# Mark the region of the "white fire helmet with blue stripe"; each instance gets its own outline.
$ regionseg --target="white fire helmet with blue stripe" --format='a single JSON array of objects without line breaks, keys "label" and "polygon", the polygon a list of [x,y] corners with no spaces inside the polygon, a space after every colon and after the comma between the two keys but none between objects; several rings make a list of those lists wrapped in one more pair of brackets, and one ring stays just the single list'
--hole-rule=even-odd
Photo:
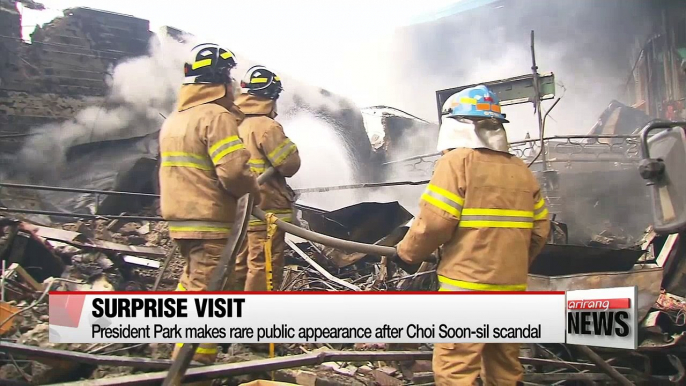
[{"label": "white fire helmet with blue stripe", "polygon": [[509,122],[505,119],[505,115],[501,113],[499,101],[496,95],[483,85],[474,87],[463,90],[453,95],[444,103],[442,111],[443,115],[439,135],[437,148],[439,152],[457,148],[488,149],[501,152],[509,152],[509,144],[503,124]]}]

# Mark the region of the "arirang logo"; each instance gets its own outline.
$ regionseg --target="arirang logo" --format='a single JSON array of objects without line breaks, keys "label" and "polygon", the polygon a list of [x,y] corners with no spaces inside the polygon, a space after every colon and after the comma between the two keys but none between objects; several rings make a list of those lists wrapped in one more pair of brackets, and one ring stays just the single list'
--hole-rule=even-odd
[{"label": "arirang logo", "polygon": [[598,309],[607,310],[609,309],[610,301],[606,299],[607,300],[572,300],[568,301],[568,309]]},{"label": "arirang logo", "polygon": [[630,309],[630,298],[623,298],[621,299],[600,299],[578,300],[567,300],[567,307],[568,311],[567,318],[567,328],[568,334],[587,335],[612,336],[626,337],[630,334],[629,325],[629,311],[614,311],[617,310],[626,310]]}]

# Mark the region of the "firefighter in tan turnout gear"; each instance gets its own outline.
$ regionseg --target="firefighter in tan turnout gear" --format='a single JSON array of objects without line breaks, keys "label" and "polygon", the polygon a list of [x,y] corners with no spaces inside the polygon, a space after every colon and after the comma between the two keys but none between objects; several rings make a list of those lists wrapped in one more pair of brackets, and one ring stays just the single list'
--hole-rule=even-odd
[{"label": "firefighter in tan turnout gear", "polygon": [[[283,88],[279,77],[263,66],[254,66],[248,70],[241,84],[243,92],[236,100],[237,105],[246,116],[239,128],[240,136],[250,153],[249,167],[257,176],[270,167],[274,167],[277,173],[259,187],[262,195],[260,208],[281,220],[290,222],[293,216],[292,207],[295,198],[285,179],[294,175],[300,168],[300,159],[297,147],[285,134],[281,125],[275,121],[277,100]],[[284,262],[285,233],[281,230],[273,227],[272,233],[268,232],[267,223],[251,216],[247,236],[247,240],[237,257],[236,264],[235,285],[237,290],[254,291],[267,291],[267,258],[271,256],[272,278],[272,290],[279,290],[282,281]]]},{"label": "firefighter in tan turnout gear", "polygon": [[[244,116],[234,104],[234,98],[240,85],[230,77],[230,71],[237,65],[233,53],[214,44],[202,44],[193,48],[189,60],[184,66],[185,77],[179,93],[176,110],[166,119],[160,133],[161,164],[159,174],[160,180],[162,217],[168,222],[170,235],[177,244],[186,264],[177,287],[177,291],[204,291],[226,243],[235,215],[237,199],[247,193],[252,193],[257,204],[260,200],[257,182],[248,165],[250,154],[238,136],[238,127]],[[217,344],[202,344],[197,349],[194,360],[204,363],[214,363],[217,355]],[[172,358],[176,357],[182,345],[177,343]]]},{"label": "firefighter in tan turnout gear", "polygon": [[[503,124],[508,122],[501,113],[498,97],[484,86],[477,86],[454,94],[443,106],[444,119],[439,132],[438,149],[444,154],[437,164],[430,182],[420,201],[420,211],[407,234],[398,246],[396,259],[402,259],[401,263],[418,264],[441,246],[437,272],[441,291],[526,291],[529,266],[545,245],[550,229],[546,204],[534,175],[520,159],[508,152],[509,146]],[[433,366],[436,386],[472,385],[480,374],[485,385],[515,385],[522,380],[523,370],[518,358],[520,344],[443,343],[434,345]]]}]

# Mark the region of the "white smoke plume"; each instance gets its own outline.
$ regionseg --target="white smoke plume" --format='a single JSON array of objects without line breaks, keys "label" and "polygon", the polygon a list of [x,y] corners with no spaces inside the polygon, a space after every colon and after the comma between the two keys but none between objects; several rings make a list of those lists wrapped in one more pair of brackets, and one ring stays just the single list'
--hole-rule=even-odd
[{"label": "white smoke plume", "polygon": [[[185,44],[165,36],[157,36],[151,40],[148,55],[127,59],[111,69],[107,81],[108,91],[103,101],[78,112],[72,120],[36,127],[17,157],[15,178],[24,179],[34,182],[63,185],[62,177],[73,178],[68,171],[66,155],[71,147],[82,144],[139,137],[154,133],[159,130],[164,119],[173,109],[183,76],[182,67],[192,47],[199,42],[195,37],[184,36]],[[279,118],[287,133],[298,144],[304,165],[292,183],[297,186],[308,186],[355,182],[353,157],[349,154],[342,135],[346,130],[313,111],[324,109],[334,114],[342,108],[355,108],[349,103],[342,103],[336,96],[326,96],[317,88],[292,79],[274,68],[283,80],[285,90],[279,101]],[[256,63],[236,52],[239,66],[231,74],[239,80],[248,68]],[[324,202],[329,209],[335,209],[348,200],[333,200],[327,196]]]},{"label": "white smoke plume", "polygon": [[159,129],[163,120],[161,114],[167,115],[174,103],[183,75],[180,69],[190,49],[189,44],[180,43],[170,38],[162,36],[151,40],[149,55],[125,60],[109,71],[112,76],[107,78],[109,90],[103,102],[89,107],[77,113],[73,120],[37,127],[18,155],[17,165],[21,171],[41,180],[56,180],[65,166],[66,153],[71,146],[93,142],[124,139],[138,137],[153,133]]},{"label": "white smoke plume", "polygon": [[[300,41],[287,34],[270,34],[270,43],[263,56],[254,55],[252,63],[237,50],[239,67],[233,76],[239,79],[250,65],[259,63],[274,69],[284,80],[285,91],[279,102],[279,120],[300,148],[303,158],[303,169],[291,180],[295,188],[359,182],[355,167],[340,139],[350,133],[328,121],[298,108],[302,99],[312,107],[338,111],[347,107],[334,98],[323,97],[317,89],[302,84],[316,85],[352,99],[357,106],[386,105],[397,107],[430,121],[436,121],[435,90],[531,73],[531,58],[529,48],[529,8],[520,4],[491,12],[486,28],[466,28],[458,23],[442,22],[432,26],[415,26],[400,30],[393,36],[374,37],[352,31],[349,41],[332,43],[326,33],[329,22],[325,17],[315,17],[320,33],[306,33]],[[172,106],[180,81],[180,64],[189,48],[163,39],[163,44],[153,47],[149,56],[128,61],[113,69],[112,89],[107,105],[121,104],[108,107],[94,107],[79,114],[73,122],[40,129],[48,135],[34,137],[22,154],[21,162],[44,170],[47,165],[59,165],[67,146],[92,140],[125,137],[157,130],[161,122],[156,108],[166,114]],[[623,67],[630,67],[629,58],[606,60],[599,54],[610,50],[625,23],[623,16],[607,21],[603,35],[596,25],[595,30],[581,31],[574,20],[587,20],[590,12],[608,17],[609,13],[596,3],[551,1],[549,6],[564,14],[576,14],[578,19],[537,21],[537,28],[552,30],[546,23],[559,24],[557,37],[537,31],[537,53],[539,72],[555,72],[557,79],[569,89],[548,120],[548,134],[586,133],[612,98],[618,98],[626,77]],[[331,207],[376,199],[398,199],[402,202],[415,202],[419,199],[418,188],[393,188],[385,189],[319,193],[307,195],[303,199]],[[537,138],[537,123],[531,104],[504,108],[512,123],[507,126],[510,140],[522,139],[527,132]],[[402,156],[413,156],[419,142],[435,142],[435,138],[427,134],[408,138]],[[410,175],[400,171],[393,179],[409,179]],[[234,30],[230,38],[249,40]],[[302,49],[295,50],[293,40],[297,40]],[[298,54],[303,51],[310,56],[304,58]],[[312,42],[305,39],[314,35]]]}]

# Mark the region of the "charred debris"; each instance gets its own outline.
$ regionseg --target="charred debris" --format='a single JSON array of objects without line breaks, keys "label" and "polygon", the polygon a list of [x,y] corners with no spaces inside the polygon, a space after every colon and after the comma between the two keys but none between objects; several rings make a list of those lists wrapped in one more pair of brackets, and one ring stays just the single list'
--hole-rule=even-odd
[{"label": "charred debris", "polygon": [[[171,344],[53,344],[48,341],[47,291],[112,291],[173,290],[184,265],[157,210],[157,148],[155,131],[77,143],[66,149],[64,173],[48,187],[44,180],[20,180],[11,159],[32,134],[31,127],[72,119],[84,107],[107,103],[107,72],[123,58],[145,55],[151,34],[147,20],[85,8],[67,9],[64,16],[35,30],[32,45],[21,40],[21,17],[15,0],[0,0],[0,149],[5,173],[0,185],[0,380],[14,384],[159,384],[170,366]],[[686,373],[682,339],[686,331],[686,241],[681,233],[658,237],[651,229],[647,194],[636,170],[639,153],[635,132],[652,118],[684,115],[682,88],[685,79],[670,67],[686,47],[679,34],[660,34],[641,46],[636,64],[634,105],[611,102],[587,135],[546,137],[512,142],[512,153],[527,161],[540,179],[555,219],[549,243],[530,269],[529,290],[560,290],[637,286],[640,326],[638,351],[613,350],[561,345],[522,345],[521,356],[527,384],[682,384]],[[273,371],[275,380],[305,385],[399,385],[432,383],[430,345],[282,345],[276,359],[250,346],[225,344],[215,366],[194,366],[187,371],[187,380],[215,379],[217,384],[236,385],[258,380],[250,386],[268,385]],[[339,109],[324,108],[302,96],[293,95],[294,109],[306,109],[332,123],[356,162],[358,185],[296,189],[303,194],[355,188],[371,189],[414,184],[419,190],[432,173],[434,142],[416,143],[410,158],[406,158],[406,139],[421,134],[435,139],[438,125],[386,105],[363,109],[318,88],[315,94],[333,101]],[[378,256],[346,252],[288,235],[283,291],[435,291],[435,263],[424,263],[409,273]],[[298,202],[299,225],[313,231],[346,240],[392,246],[403,238],[414,215],[397,202],[363,202],[329,212]],[[661,27],[678,32],[686,24],[675,12],[666,14]],[[653,74],[662,65],[669,88],[655,87]],[[168,26],[161,33],[182,40],[189,35]],[[24,7],[41,9],[38,3],[22,0]],[[661,49],[671,61],[656,61]],[[489,11],[504,1],[491,1]],[[22,64],[28,58],[33,59],[29,67]],[[397,175],[410,181],[395,181]]]},{"label": "charred debris", "polygon": [[[154,219],[157,214],[154,204],[146,211],[125,214],[116,220],[100,215],[93,219],[76,219],[65,223],[55,219],[46,226],[27,220],[20,214],[1,218],[0,259],[3,263],[0,310],[0,374],[21,384],[43,384],[65,382],[108,384],[159,384],[170,364],[171,345],[159,344],[126,345],[122,344],[53,344],[48,341],[47,290],[84,290],[113,291],[173,290],[184,264],[169,237],[165,223]],[[637,351],[605,350],[596,352],[611,369],[632,382],[651,384],[675,382],[683,377],[681,340],[685,331],[686,289],[683,285],[685,244],[678,234],[660,238],[648,229],[643,236],[632,243],[609,233],[599,235],[585,245],[567,244],[564,224],[555,223],[550,242],[532,267],[529,282],[529,290],[565,290],[637,285],[639,294],[640,346]],[[432,381],[430,345],[282,345],[276,359],[247,345],[225,345],[216,365],[188,369],[189,379],[222,379],[223,384],[236,384],[258,379],[270,379],[270,371],[275,371],[276,379],[302,385],[337,384],[384,385],[424,384]],[[344,252],[289,235],[282,291],[434,291],[437,287],[434,277],[435,264],[425,262],[413,272],[407,272],[377,256]],[[412,215],[396,202],[382,203],[366,202],[328,212],[302,205],[297,208],[301,226],[323,234],[354,241],[394,246],[407,231]],[[527,370],[526,380],[536,384],[587,382],[609,382],[613,379],[601,365],[589,360],[584,348],[562,345],[522,345],[521,356]]]}]

